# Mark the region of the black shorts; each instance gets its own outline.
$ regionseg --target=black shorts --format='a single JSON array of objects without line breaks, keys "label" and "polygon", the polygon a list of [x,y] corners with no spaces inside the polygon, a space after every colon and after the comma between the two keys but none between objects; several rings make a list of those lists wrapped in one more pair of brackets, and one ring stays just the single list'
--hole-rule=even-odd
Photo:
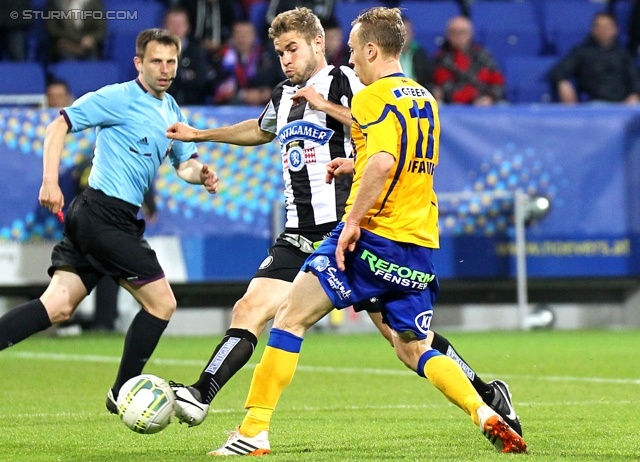
[{"label": "black shorts", "polygon": [[[291,238],[292,234],[282,233],[276,240],[273,246],[268,249],[268,256],[261,264],[253,277],[258,277],[275,279],[292,282],[300,270],[303,264],[311,252],[306,252],[302,250],[300,245],[296,245],[295,240]],[[354,311],[380,312],[379,301],[375,298],[354,304]],[[325,239],[326,233],[320,233],[314,234],[305,233],[298,235],[312,244]]]},{"label": "black shorts", "polygon": [[[275,243],[268,250],[268,255],[260,265],[253,278],[266,278],[275,279],[292,282],[295,278],[310,252],[303,251],[300,246],[295,245],[289,237],[293,234],[283,233],[278,236]],[[299,235],[311,242],[321,241],[325,235],[321,233],[306,233]]]},{"label": "black shorts", "polygon": [[65,238],[53,248],[52,263],[48,271],[51,277],[57,268],[72,267],[78,274],[89,293],[103,276],[108,275],[115,279],[124,279],[133,284],[140,285],[163,278],[164,273],[159,263],[155,252],[144,238],[145,222],[137,217],[139,208],[122,200],[108,196],[97,190],[88,187],[72,201],[66,214],[64,229]]}]

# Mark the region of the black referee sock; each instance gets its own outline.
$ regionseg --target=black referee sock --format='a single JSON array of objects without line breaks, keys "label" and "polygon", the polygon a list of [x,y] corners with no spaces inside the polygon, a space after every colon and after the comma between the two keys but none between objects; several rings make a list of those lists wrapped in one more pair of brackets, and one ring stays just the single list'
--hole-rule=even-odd
[{"label": "black referee sock", "polygon": [[433,332],[434,335],[431,347],[448,356],[458,363],[471,382],[475,389],[486,403],[491,403],[494,396],[494,390],[478,376],[468,364],[468,363],[461,358],[452,345],[446,338],[439,334]]},{"label": "black referee sock", "polygon": [[143,309],[141,309],[134,318],[128,330],[125,340],[123,353],[117,377],[113,388],[114,396],[117,397],[119,391],[123,384],[129,379],[141,374],[146,363],[149,359],[158,343],[163,332],[168,324],[168,321],[157,318]]},{"label": "black referee sock", "polygon": [[247,330],[243,329],[229,328],[223,339],[216,348],[211,358],[207,367],[202,372],[198,381],[191,386],[200,391],[204,403],[209,404],[214,398],[219,391],[236,372],[242,368],[249,360],[257,344],[257,339],[255,335]]},{"label": "black referee sock", "polygon": [[20,305],[9,311],[0,318],[0,350],[7,348],[51,326],[52,325],[45,307],[39,299],[35,299]]}]

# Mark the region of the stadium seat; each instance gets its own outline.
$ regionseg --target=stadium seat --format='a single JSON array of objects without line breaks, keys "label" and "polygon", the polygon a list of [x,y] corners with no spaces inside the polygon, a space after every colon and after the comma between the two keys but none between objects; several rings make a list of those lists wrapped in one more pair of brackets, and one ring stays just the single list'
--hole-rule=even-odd
[{"label": "stadium seat", "polygon": [[28,94],[45,94],[46,85],[44,69],[40,63],[32,62],[0,62],[0,81],[2,81],[0,88],[0,94],[5,95]]},{"label": "stadium seat", "polygon": [[513,56],[537,56],[542,50],[542,33],[536,17],[535,10],[528,1],[516,2],[498,2],[480,1],[471,5],[470,14],[475,29],[475,40],[489,49],[497,60],[500,66],[504,67],[507,58]]},{"label": "stadium seat", "polygon": [[150,2],[139,0],[131,0],[126,3],[112,3],[112,5],[105,9],[115,10],[117,14],[113,14],[111,19],[107,19],[107,25],[108,33],[113,36],[127,32],[134,32],[138,33],[143,30],[149,28],[162,27],[163,22],[163,18],[166,8],[162,3]]},{"label": "stadium seat", "polygon": [[108,59],[117,64],[120,74],[121,79],[124,81],[134,79],[138,74],[132,61],[136,54],[135,48],[135,44],[138,32],[136,31],[131,31],[129,32],[121,32],[113,36],[110,42],[109,51],[107,55]]},{"label": "stadium seat", "polygon": [[523,57],[511,57],[506,59],[504,71],[506,84],[506,96],[508,101],[512,103],[536,103],[551,102],[552,98],[552,90],[547,80],[546,76],[552,66],[558,62],[558,58],[553,56]]},{"label": "stadium seat", "polygon": [[553,48],[556,54],[560,55],[564,55],[581,42],[588,36],[591,26],[595,14],[606,10],[606,4],[580,0],[548,0],[545,2],[543,15],[544,31],[546,40]]},{"label": "stadium seat", "polygon": [[630,0],[617,0],[613,6],[613,12],[615,16],[618,27],[619,33],[619,38],[620,42],[623,46],[627,45],[628,38],[628,34],[630,27],[631,13],[631,9],[634,3]]},{"label": "stadium seat", "polygon": [[429,54],[433,54],[444,41],[447,22],[452,18],[461,14],[461,10],[456,2],[446,1],[405,1],[400,4],[404,14],[411,20],[415,39],[426,49]]},{"label": "stadium seat", "polygon": [[94,91],[106,85],[120,82],[121,80],[119,69],[117,63],[106,61],[63,61],[49,67],[49,71],[53,77],[65,80],[68,84],[74,96],[79,97],[90,91]]},{"label": "stadium seat", "polygon": [[265,1],[260,1],[251,3],[248,16],[250,21],[254,26],[257,33],[261,36],[266,26],[266,16],[269,6],[269,2]]},{"label": "stadium seat", "polygon": [[336,2],[334,5],[334,15],[339,23],[344,35],[345,43],[348,39],[348,35],[351,30],[351,23],[362,10],[376,6],[379,6],[383,3],[376,1],[367,0],[352,3],[348,2]]}]

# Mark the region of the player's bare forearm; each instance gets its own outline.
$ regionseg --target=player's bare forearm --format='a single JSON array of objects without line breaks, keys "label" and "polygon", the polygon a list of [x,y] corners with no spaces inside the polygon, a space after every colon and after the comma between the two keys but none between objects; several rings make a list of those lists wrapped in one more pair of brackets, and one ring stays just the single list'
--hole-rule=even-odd
[{"label": "player's bare forearm", "polygon": [[337,120],[346,126],[350,129],[352,122],[352,117],[350,108],[327,101],[324,108],[322,110],[328,115]]},{"label": "player's bare forearm", "polygon": [[226,143],[244,146],[254,146],[264,144],[271,141],[276,135],[262,130],[259,125],[257,119],[250,119],[231,126],[200,130],[194,129],[192,141],[197,142],[201,142],[208,141]]},{"label": "player's bare forearm", "polygon": [[325,179],[327,184],[331,184],[334,178],[347,174],[352,175],[354,170],[353,158],[336,158],[327,163],[326,167],[327,171],[326,177]]},{"label": "player's bare forearm", "polygon": [[298,104],[305,100],[311,108],[325,113],[331,117],[339,121],[350,128],[352,122],[351,109],[342,105],[331,102],[326,99],[317,91],[313,85],[310,85],[299,89],[293,97],[294,103]]},{"label": "player's bare forearm", "polygon": [[385,152],[380,152],[370,157],[365,166],[364,170],[357,193],[350,211],[346,219],[346,221],[357,226],[375,204],[377,200],[383,192],[386,181],[393,168],[396,159],[390,154]]}]

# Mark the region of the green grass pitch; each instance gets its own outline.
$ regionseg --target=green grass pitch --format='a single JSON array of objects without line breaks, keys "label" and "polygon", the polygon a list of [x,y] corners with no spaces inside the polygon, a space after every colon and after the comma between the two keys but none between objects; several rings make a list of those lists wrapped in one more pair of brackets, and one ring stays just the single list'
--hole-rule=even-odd
[{"label": "green grass pitch", "polygon": [[[430,383],[404,368],[381,337],[373,334],[345,335],[310,333],[304,341],[299,367],[292,384],[283,394],[273,419],[270,437],[273,452],[264,460],[283,461],[496,461],[503,460],[554,461],[640,461],[640,330],[621,331],[569,331],[445,333],[460,353],[486,381],[499,377],[509,382],[530,454],[498,454],[462,411],[448,402]],[[232,430],[242,421],[244,401],[254,366],[262,354],[265,336],[250,363],[218,394],[208,418],[200,427],[188,428],[175,422],[156,435],[139,435],[126,428],[116,416],[109,415],[104,406],[105,395],[115,376],[123,341],[122,336],[97,334],[71,338],[36,336],[0,353],[0,461],[210,461],[204,454],[227,440],[225,430]],[[144,372],[187,383],[195,380],[219,338],[165,338],[161,342]]]}]

